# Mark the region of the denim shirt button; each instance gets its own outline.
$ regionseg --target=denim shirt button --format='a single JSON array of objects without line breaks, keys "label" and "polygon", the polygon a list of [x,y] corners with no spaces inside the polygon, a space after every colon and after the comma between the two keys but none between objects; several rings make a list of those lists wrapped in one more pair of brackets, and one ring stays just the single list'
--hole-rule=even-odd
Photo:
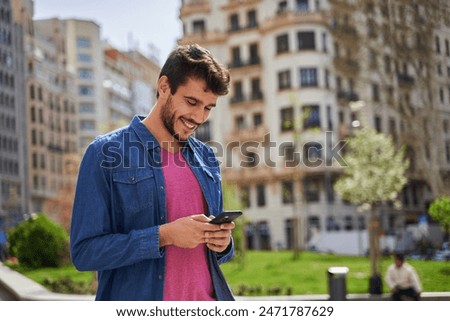
[{"label": "denim shirt button", "polygon": [[161,185],[160,188],[162,190],[164,190],[164,186]]},{"label": "denim shirt button", "polygon": [[136,179],[133,175],[130,179],[131,182],[135,182]]},{"label": "denim shirt button", "polygon": [[161,274],[157,277],[161,280],[162,279],[162,275]]}]

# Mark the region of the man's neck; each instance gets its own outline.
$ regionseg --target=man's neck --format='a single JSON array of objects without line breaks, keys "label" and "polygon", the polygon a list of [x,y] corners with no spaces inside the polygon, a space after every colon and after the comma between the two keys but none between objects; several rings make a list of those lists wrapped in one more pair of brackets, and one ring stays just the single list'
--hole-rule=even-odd
[{"label": "man's neck", "polygon": [[143,124],[156,139],[162,148],[172,153],[176,153],[182,148],[184,144],[172,136],[166,128],[156,113],[157,112],[154,107],[153,109],[142,121]]}]

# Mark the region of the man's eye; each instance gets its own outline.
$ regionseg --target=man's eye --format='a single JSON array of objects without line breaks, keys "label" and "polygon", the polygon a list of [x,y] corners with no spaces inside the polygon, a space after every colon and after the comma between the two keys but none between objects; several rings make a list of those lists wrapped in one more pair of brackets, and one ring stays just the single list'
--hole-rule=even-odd
[{"label": "man's eye", "polygon": [[190,105],[194,106],[198,103],[194,100],[187,100],[187,101]]}]

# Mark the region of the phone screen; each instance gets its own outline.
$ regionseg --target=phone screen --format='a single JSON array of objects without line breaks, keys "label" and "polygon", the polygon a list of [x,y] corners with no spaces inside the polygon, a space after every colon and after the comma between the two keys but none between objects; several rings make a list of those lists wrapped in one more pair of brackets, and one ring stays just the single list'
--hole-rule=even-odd
[{"label": "phone screen", "polygon": [[229,223],[233,221],[238,217],[242,215],[242,212],[240,211],[225,211],[217,216],[208,223],[214,224],[218,224]]}]

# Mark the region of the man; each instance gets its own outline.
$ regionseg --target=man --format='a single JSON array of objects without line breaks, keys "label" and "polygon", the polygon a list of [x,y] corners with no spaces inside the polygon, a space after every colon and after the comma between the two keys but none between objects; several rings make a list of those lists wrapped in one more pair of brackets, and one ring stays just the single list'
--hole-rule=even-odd
[{"label": "man", "polygon": [[218,264],[231,260],[235,249],[230,235],[235,223],[216,225],[208,223],[211,215],[216,217],[223,209],[221,181],[218,162],[211,148],[191,136],[200,125],[206,121],[219,96],[227,94],[230,80],[229,72],[220,65],[207,50],[197,45],[184,45],[176,48],[169,56],[160,73],[157,90],[157,101],[146,118],[135,116],[128,126],[96,138],[87,149],[80,168],[75,197],[71,229],[71,255],[74,265],[81,271],[98,270],[97,300],[234,300]]},{"label": "man", "polygon": [[386,276],[386,281],[392,292],[392,300],[399,301],[403,299],[403,297],[407,297],[411,298],[415,300],[419,300],[421,291],[421,285],[417,274],[414,268],[409,264],[404,262],[404,256],[401,254],[395,254],[395,262],[388,268]]}]

